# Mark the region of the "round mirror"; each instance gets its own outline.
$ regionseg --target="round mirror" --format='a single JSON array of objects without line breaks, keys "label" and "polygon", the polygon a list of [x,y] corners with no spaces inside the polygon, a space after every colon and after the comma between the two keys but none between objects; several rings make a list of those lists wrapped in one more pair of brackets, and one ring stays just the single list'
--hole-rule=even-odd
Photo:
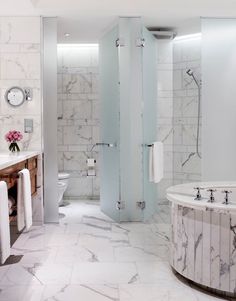
[{"label": "round mirror", "polygon": [[12,106],[19,106],[23,104],[25,100],[25,94],[23,90],[19,87],[12,87],[6,91],[5,98],[8,103]]}]

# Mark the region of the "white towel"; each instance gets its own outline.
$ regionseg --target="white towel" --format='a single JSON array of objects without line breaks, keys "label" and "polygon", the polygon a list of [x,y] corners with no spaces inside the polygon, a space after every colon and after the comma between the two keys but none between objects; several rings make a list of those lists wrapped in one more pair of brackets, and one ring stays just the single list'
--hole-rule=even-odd
[{"label": "white towel", "polygon": [[19,172],[18,186],[17,197],[17,220],[18,230],[21,231],[25,226],[25,230],[28,231],[32,225],[32,204],[31,191],[31,187],[30,174],[28,169],[24,169]]},{"label": "white towel", "polygon": [[154,142],[152,147],[150,147],[149,156],[149,180],[150,182],[159,183],[163,177],[163,169],[164,165],[163,158],[163,143],[161,142]]},{"label": "white towel", "polygon": [[6,260],[10,255],[10,229],[9,223],[8,202],[8,191],[6,182],[2,181],[0,181],[0,264],[4,264]]},{"label": "white towel", "polygon": [[19,173],[19,177],[17,183],[17,225],[18,231],[22,231],[25,226],[25,221],[24,204],[24,200],[22,191],[22,187],[23,183],[22,175],[23,174]]}]

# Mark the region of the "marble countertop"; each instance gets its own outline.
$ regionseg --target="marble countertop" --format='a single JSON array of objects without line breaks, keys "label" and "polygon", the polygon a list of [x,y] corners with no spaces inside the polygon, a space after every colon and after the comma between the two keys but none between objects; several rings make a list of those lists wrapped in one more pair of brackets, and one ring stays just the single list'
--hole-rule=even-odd
[{"label": "marble countertop", "polygon": [[[204,211],[208,210],[226,213],[232,213],[236,214],[236,182],[198,182],[196,183],[190,183],[173,186],[168,188],[166,192],[167,199],[172,203],[176,203],[183,206],[195,209],[204,210]],[[223,204],[224,198],[225,195],[221,192],[225,189],[230,190],[232,193],[229,194],[229,204],[227,205]],[[207,190],[210,188],[216,189],[216,192],[214,192],[215,202],[213,203],[208,202],[209,197],[210,193]],[[200,187],[204,189],[201,190],[202,200],[195,200],[196,192],[193,187]]]},{"label": "marble countertop", "polygon": [[22,161],[26,160],[30,158],[41,154],[41,152],[39,151],[20,151],[22,152],[10,154],[9,152],[0,152],[0,170],[6,168],[10,166],[18,163]]}]

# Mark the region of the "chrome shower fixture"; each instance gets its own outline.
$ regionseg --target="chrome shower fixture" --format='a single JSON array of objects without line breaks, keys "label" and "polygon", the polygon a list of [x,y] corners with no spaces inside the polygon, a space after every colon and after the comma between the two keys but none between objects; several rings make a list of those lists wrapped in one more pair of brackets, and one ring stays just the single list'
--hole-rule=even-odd
[{"label": "chrome shower fixture", "polygon": [[189,76],[193,76],[193,71],[190,69],[189,68],[186,72]]},{"label": "chrome shower fixture", "polygon": [[194,154],[196,153],[199,158],[201,158],[201,156],[199,150],[199,145],[200,127],[200,123],[201,105],[201,81],[196,78],[192,69],[188,69],[186,72],[186,74],[192,78],[197,86],[198,90],[198,104],[197,121],[197,130],[196,137],[197,135],[196,144],[196,152]]}]

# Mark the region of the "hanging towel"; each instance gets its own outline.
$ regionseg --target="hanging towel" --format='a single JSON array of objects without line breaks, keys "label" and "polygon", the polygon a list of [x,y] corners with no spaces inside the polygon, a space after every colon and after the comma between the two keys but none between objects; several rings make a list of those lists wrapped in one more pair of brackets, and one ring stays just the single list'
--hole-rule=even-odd
[{"label": "hanging towel", "polygon": [[149,154],[149,180],[150,182],[159,183],[163,177],[163,164],[164,166],[163,157],[163,143],[161,142],[154,142],[152,147],[150,147]]},{"label": "hanging towel", "polygon": [[21,231],[25,226],[25,230],[28,231],[32,225],[32,206],[31,191],[31,187],[30,174],[28,169],[24,169],[19,172],[18,186],[17,184],[18,189],[17,194],[17,219],[18,231]]},{"label": "hanging towel", "polygon": [[10,230],[9,222],[8,201],[8,191],[6,182],[2,181],[0,181],[0,264],[4,264],[6,260],[10,255]]},{"label": "hanging towel", "polygon": [[22,175],[20,172],[19,175],[17,183],[17,225],[18,231],[22,231],[25,226],[25,222],[24,205],[24,200],[22,190],[22,181],[23,183]]}]

